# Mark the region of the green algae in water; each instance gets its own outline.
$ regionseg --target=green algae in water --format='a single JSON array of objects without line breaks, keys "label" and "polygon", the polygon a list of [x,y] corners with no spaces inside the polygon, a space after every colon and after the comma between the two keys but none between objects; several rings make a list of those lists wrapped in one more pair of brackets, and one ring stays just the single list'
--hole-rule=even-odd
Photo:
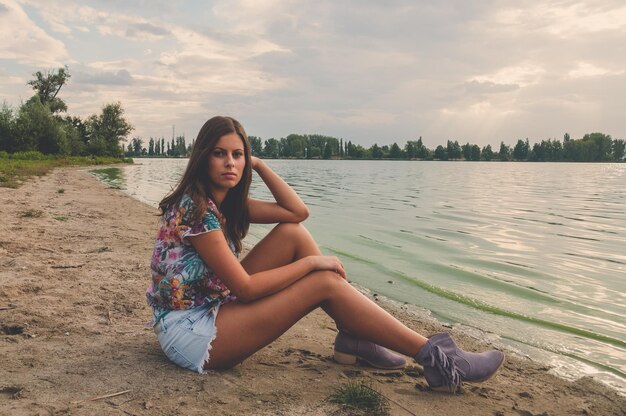
[{"label": "green algae in water", "polygon": [[95,169],[88,171],[95,176],[100,180],[107,184],[112,188],[119,189],[124,189],[124,182],[121,169],[116,167],[112,167],[108,168]]},{"label": "green algae in water", "polygon": [[[523,314],[498,307],[462,294],[457,293],[428,283],[418,279],[412,278],[401,272],[387,268],[383,265],[341,250],[325,247],[334,253],[341,256],[354,259],[370,265],[385,275],[396,277],[427,291],[443,298],[457,302],[485,312],[531,323],[548,328],[608,343],[621,348],[626,348],[626,342],[588,330]],[[625,376],[623,372],[618,372],[620,375]]]}]

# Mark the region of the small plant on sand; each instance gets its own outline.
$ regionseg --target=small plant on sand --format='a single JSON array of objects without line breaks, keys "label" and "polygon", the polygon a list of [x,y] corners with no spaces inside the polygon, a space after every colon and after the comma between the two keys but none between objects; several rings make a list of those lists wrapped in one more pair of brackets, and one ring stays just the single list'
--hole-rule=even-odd
[{"label": "small plant on sand", "polygon": [[356,382],[351,381],[338,387],[335,390],[328,398],[329,402],[338,404],[348,409],[358,411],[368,415],[387,415],[389,410],[389,406],[387,398],[364,382]]},{"label": "small plant on sand", "polygon": [[58,221],[64,222],[68,220],[68,217],[64,216],[54,216],[53,218]]},{"label": "small plant on sand", "polygon": [[61,188],[57,190],[57,193],[62,194],[65,192],[65,189]]},{"label": "small plant on sand", "polygon": [[39,218],[43,216],[43,211],[39,210],[29,209],[31,210],[22,211],[18,213],[19,216],[25,218]]}]

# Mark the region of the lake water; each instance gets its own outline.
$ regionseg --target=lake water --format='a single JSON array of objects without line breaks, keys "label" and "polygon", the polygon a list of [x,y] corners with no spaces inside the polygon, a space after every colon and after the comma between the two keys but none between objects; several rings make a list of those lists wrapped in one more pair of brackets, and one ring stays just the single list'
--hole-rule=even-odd
[{"label": "lake water", "polygon": [[[482,330],[517,352],[548,362],[560,376],[592,375],[626,393],[626,164],[471,163],[463,162],[269,160],[265,161],[296,189],[310,208],[311,216],[305,223],[326,253],[338,255],[345,263],[350,279],[384,296],[430,310],[433,316],[444,322],[463,325],[470,331]],[[122,187],[131,195],[154,206],[181,176],[187,161],[167,159],[138,159],[135,165],[123,167]],[[258,198],[270,198],[269,193],[255,174],[251,194]],[[258,241],[270,226],[252,226],[249,241]]]}]

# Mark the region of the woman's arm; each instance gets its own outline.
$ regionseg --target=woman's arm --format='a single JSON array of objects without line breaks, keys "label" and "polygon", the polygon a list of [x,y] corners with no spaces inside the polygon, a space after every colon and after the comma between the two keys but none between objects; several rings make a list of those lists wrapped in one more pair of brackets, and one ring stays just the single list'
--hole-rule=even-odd
[{"label": "woman's arm", "polygon": [[209,232],[188,238],[207,266],[215,272],[237,298],[242,302],[249,302],[279,291],[306,275],[315,270],[332,270],[345,279],[346,275],[343,265],[338,258],[331,256],[309,256],[284,266],[250,275],[245,270],[231,251],[222,232]]},{"label": "woman's arm", "polygon": [[307,207],[297,194],[285,181],[260,159],[253,156],[251,159],[252,164],[251,168],[257,172],[272,194],[276,202],[271,202],[256,200],[249,197],[248,204],[248,209],[250,218],[250,222],[254,223],[301,222],[308,218],[309,212]]}]

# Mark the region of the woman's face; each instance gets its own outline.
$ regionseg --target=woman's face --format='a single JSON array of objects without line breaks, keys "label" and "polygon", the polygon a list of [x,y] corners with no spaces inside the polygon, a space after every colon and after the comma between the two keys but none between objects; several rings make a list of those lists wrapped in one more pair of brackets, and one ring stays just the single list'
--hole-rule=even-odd
[{"label": "woman's face", "polygon": [[216,144],[209,156],[208,165],[210,185],[213,192],[226,191],[236,186],[241,179],[246,162],[243,142],[237,133],[231,133],[221,137]]}]

